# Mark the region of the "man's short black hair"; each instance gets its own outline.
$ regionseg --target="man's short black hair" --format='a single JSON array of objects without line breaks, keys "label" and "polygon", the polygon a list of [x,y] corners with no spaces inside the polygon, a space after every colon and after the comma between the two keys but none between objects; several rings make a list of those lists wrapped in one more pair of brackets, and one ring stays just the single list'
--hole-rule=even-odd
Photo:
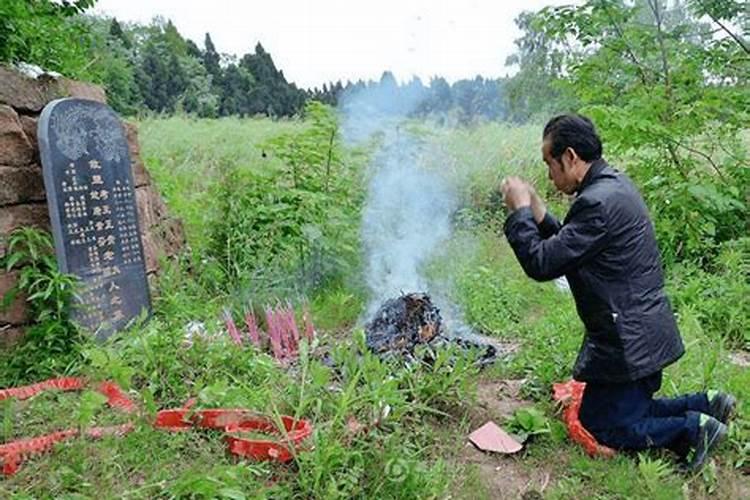
[{"label": "man's short black hair", "polygon": [[544,127],[543,140],[549,139],[551,143],[551,153],[552,157],[559,159],[568,147],[572,148],[581,159],[587,162],[598,160],[602,155],[602,143],[593,123],[589,118],[575,114],[566,114],[553,117]]}]

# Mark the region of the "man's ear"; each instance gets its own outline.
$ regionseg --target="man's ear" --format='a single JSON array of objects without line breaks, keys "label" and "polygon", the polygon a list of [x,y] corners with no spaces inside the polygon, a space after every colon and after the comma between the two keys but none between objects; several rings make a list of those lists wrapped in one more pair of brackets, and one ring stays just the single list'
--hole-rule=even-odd
[{"label": "man's ear", "polygon": [[569,165],[571,166],[575,165],[577,159],[579,158],[577,154],[573,148],[569,147],[567,147],[563,153],[561,159],[567,159]]}]

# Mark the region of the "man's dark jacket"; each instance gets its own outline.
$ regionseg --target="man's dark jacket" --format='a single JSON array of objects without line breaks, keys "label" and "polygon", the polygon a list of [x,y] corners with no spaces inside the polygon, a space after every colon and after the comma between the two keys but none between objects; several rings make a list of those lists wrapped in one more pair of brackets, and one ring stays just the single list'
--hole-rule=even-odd
[{"label": "man's dark jacket", "polygon": [[626,176],[608,166],[603,159],[592,163],[580,186],[576,197],[562,225],[549,214],[538,226],[529,207],[520,208],[509,215],[505,224],[505,234],[526,274],[535,280],[544,281],[566,276],[573,294],[579,315],[585,326],[585,337],[574,368],[574,378],[581,381],[614,382],[633,381],[650,375],[677,360],[685,351],[668,299],[665,295],[660,256],[646,206],[636,188]]}]

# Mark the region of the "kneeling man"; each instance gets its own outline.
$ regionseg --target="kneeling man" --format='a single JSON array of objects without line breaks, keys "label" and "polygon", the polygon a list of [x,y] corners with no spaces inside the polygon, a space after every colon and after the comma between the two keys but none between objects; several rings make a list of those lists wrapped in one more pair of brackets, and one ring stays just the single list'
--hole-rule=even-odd
[{"label": "kneeling man", "polygon": [[505,223],[505,234],[526,274],[535,280],[544,281],[566,276],[585,329],[585,335],[574,369],[574,378],[586,383],[579,419],[599,442],[616,449],[670,448],[688,461],[688,469],[699,470],[709,452],[728,434],[726,424],[736,405],[733,396],[712,391],[673,398],[653,398],[661,385],[663,369],[683,356],[684,348],[669,302],[665,294],[661,261],[648,211],[639,192],[627,176],[610,167],[602,157],[602,145],[592,121],[579,115],[562,115],[551,119],[544,129],[542,151],[550,178],[558,190],[576,197],[562,224],[546,211],[545,205],[530,185],[515,176],[505,179],[501,187],[509,214]]}]

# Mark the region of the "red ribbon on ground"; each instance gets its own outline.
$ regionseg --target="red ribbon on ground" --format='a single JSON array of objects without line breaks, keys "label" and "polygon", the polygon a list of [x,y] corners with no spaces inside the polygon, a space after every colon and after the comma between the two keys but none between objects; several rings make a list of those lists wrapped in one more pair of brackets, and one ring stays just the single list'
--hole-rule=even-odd
[{"label": "red ribbon on ground", "polygon": [[[33,455],[40,454],[52,449],[55,444],[79,435],[79,429],[68,429],[33,438],[21,439],[0,445],[0,462],[3,474],[8,475],[14,474],[25,459]],[[63,377],[65,378],[50,379],[33,385],[11,388],[0,390],[0,400],[14,398],[23,400],[48,390],[55,390],[70,391],[83,389],[88,383],[83,379],[76,377]],[[95,389],[107,397],[107,404],[126,413],[133,413],[136,409],[135,405],[115,383],[110,381],[104,381]],[[84,435],[94,438],[99,438],[106,435],[122,435],[130,431],[134,428],[132,423],[122,425],[103,427],[95,427],[87,430]]]},{"label": "red ribbon on ground", "polygon": [[[295,447],[312,434],[312,426],[308,421],[285,416],[280,417],[281,430],[273,420],[262,417],[247,409],[217,409],[193,411],[189,409],[196,401],[190,399],[182,409],[165,410],[158,412],[154,427],[174,431],[187,430],[194,427],[224,430],[227,434],[226,439],[230,453],[239,456],[262,460],[291,461]],[[79,429],[68,429],[32,438],[21,439],[0,445],[0,463],[3,475],[11,475],[17,472],[22,462],[32,456],[51,450],[55,444],[80,435]],[[46,390],[70,391],[83,389],[88,383],[83,379],[75,376],[48,380],[32,385],[0,390],[0,401],[8,398],[27,399]],[[130,415],[136,411],[136,405],[113,381],[105,381],[97,385],[96,390],[106,396],[108,405]],[[109,435],[123,435],[133,430],[133,422],[120,425],[90,428],[83,433],[86,437],[99,438]],[[242,437],[244,432],[264,433],[280,436],[277,440],[250,439]]]},{"label": "red ribbon on ground", "polygon": [[590,456],[597,456],[609,458],[615,456],[615,450],[603,445],[599,444],[591,433],[585,429],[579,419],[579,415],[582,399],[586,384],[575,380],[571,380],[567,382],[553,384],[553,399],[558,402],[563,406],[563,420],[566,426],[568,433],[572,440],[581,445]]},{"label": "red ribbon on ground", "polygon": [[5,389],[0,390],[0,401],[4,400],[12,397],[21,400],[27,399],[46,390],[55,389],[64,391],[81,390],[85,385],[85,381],[77,377],[65,377],[63,378],[50,379],[32,385]]},{"label": "red ribbon on ground", "polygon": [[[288,416],[280,416],[281,430],[274,420],[259,416],[248,409],[215,409],[192,411],[183,407],[183,409],[165,410],[158,412],[154,427],[176,432],[188,430],[195,427],[207,429],[219,429],[227,433],[226,440],[230,453],[263,461],[268,460],[276,460],[280,462],[289,462],[293,457],[292,450],[312,434],[313,428],[307,420],[297,420]],[[271,434],[279,436],[279,440],[248,439],[241,436],[246,432]]]}]

